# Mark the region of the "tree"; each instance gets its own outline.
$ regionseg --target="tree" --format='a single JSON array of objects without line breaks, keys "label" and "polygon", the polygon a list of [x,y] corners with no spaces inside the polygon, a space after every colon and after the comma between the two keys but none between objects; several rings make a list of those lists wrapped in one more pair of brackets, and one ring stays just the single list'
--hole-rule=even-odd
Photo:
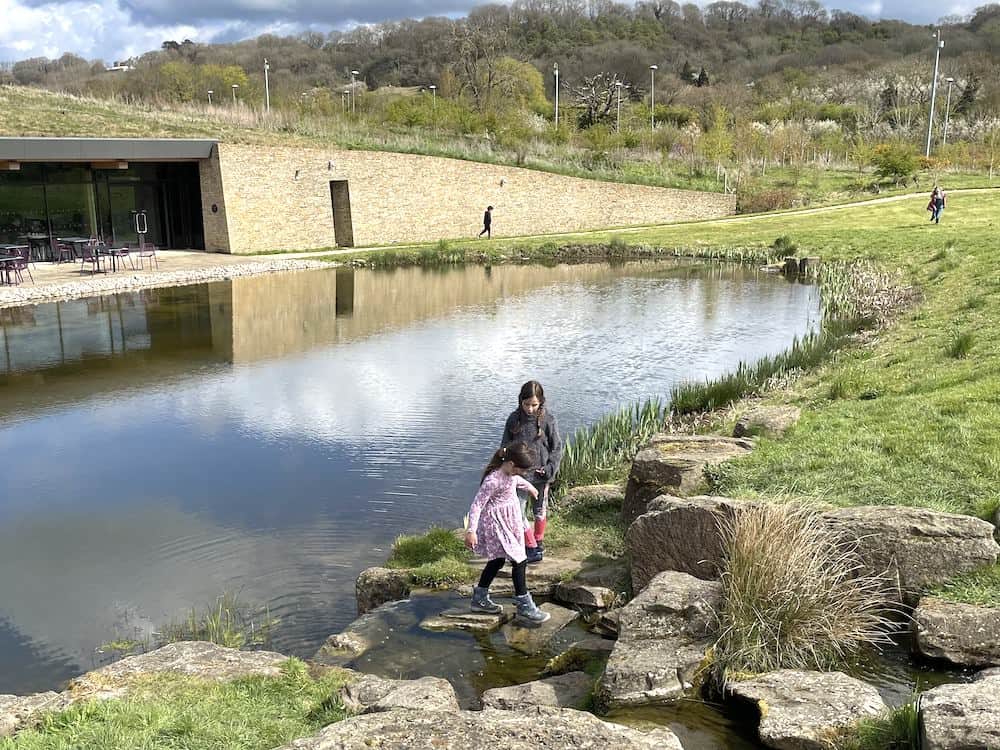
[{"label": "tree", "polygon": [[579,127],[585,129],[609,118],[612,108],[616,106],[618,93],[618,84],[622,83],[622,95],[624,99],[633,90],[631,85],[621,80],[617,74],[603,72],[590,77],[585,78],[582,84],[574,87],[573,92],[577,104],[582,111],[578,119]]},{"label": "tree", "polygon": [[456,71],[462,90],[470,94],[476,109],[482,112],[490,108],[495,90],[500,82],[501,70],[501,61],[509,45],[509,29],[507,25],[471,19],[458,23],[453,27],[452,44],[454,57],[460,61],[456,65]]},{"label": "tree", "polygon": [[699,148],[705,159],[714,163],[716,167],[717,178],[721,175],[723,166],[731,157],[733,150],[733,137],[729,129],[729,114],[723,106],[717,106],[713,108],[710,127],[702,137],[699,143]]},{"label": "tree", "polygon": [[696,79],[696,75],[693,68],[688,60],[685,59],[679,75],[680,80],[687,84],[691,84]]},{"label": "tree", "polygon": [[971,71],[966,82],[962,89],[959,99],[955,106],[955,112],[958,114],[966,114],[970,113],[975,102],[981,85],[981,81],[978,75]]},{"label": "tree", "polygon": [[704,87],[710,85],[709,77],[704,67],[702,67],[699,73],[695,83],[696,87]]},{"label": "tree", "polygon": [[872,154],[872,162],[875,167],[876,175],[882,179],[891,179],[898,183],[904,182],[917,170],[917,156],[913,147],[909,144],[903,143],[889,144],[883,143],[874,147]]}]

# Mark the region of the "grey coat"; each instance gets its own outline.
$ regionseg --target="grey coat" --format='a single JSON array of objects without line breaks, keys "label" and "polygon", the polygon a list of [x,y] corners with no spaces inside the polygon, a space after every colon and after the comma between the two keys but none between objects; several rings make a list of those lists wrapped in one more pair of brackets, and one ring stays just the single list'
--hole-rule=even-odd
[{"label": "grey coat", "polygon": [[[535,468],[542,468],[546,471],[544,477],[535,475],[533,471],[528,473],[527,478],[534,484],[552,483],[558,471],[563,451],[563,445],[559,434],[555,417],[546,408],[539,424],[535,417],[528,417],[520,408],[512,412],[506,421],[501,444],[501,448],[516,442],[524,442],[535,452],[536,458]],[[539,425],[542,429],[539,436]]]}]

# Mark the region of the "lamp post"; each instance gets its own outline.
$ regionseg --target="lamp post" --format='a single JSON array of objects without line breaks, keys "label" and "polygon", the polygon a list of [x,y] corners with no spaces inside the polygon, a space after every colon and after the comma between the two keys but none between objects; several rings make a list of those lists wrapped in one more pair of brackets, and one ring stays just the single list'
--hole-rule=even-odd
[{"label": "lamp post", "polygon": [[558,129],[559,123],[559,70],[558,63],[553,62],[553,67],[554,79],[555,111],[554,109],[555,115],[554,120],[555,128]]},{"label": "lamp post", "polygon": [[621,99],[622,81],[616,81],[617,95],[617,118],[616,131],[620,133],[621,127]]},{"label": "lamp post", "polygon": [[925,157],[930,157],[931,143],[935,108],[935,104],[939,65],[940,50],[944,47],[944,42],[941,38],[941,30],[937,29],[934,35],[935,43],[935,59],[934,70],[931,93],[930,108],[925,153]]},{"label": "lamp post", "polygon": [[342,109],[344,114],[346,114],[348,110],[347,101],[348,101],[349,91],[345,89],[342,93]]},{"label": "lamp post", "polygon": [[240,85],[236,84],[231,84],[233,103],[235,106],[238,102],[237,97],[237,91]]},{"label": "lamp post", "polygon": [[945,79],[948,84],[945,119],[943,131],[942,146],[946,146],[949,126],[950,108],[950,102],[952,90],[955,80],[952,76]]},{"label": "lamp post", "polygon": [[212,97],[214,92],[211,89],[207,91],[208,99],[208,103],[211,107],[212,103]]},{"label": "lamp post", "polygon": [[361,73],[357,70],[351,70],[351,108],[352,116],[356,111],[356,94],[355,77]]},{"label": "lamp post", "polygon": [[436,95],[437,85],[432,84],[428,87],[432,93],[432,111],[436,111]]},{"label": "lamp post", "polygon": [[264,57],[264,71],[265,93],[265,110],[268,114],[270,112],[269,91],[269,65],[268,60]]},{"label": "lamp post", "polygon": [[654,103],[655,87],[655,72],[659,69],[657,65],[650,65],[651,78],[650,101],[650,111],[651,133],[655,128],[655,107]]}]

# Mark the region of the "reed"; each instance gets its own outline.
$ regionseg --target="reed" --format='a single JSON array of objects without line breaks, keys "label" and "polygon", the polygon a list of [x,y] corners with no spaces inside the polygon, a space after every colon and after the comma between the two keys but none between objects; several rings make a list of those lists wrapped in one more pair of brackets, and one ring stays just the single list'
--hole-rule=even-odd
[{"label": "reed", "polygon": [[169,623],[157,634],[158,646],[180,641],[206,641],[230,648],[266,648],[270,645],[273,632],[279,621],[271,615],[267,607],[252,607],[240,601],[237,593],[225,592],[213,604],[199,611],[196,607],[192,608],[186,619]]}]

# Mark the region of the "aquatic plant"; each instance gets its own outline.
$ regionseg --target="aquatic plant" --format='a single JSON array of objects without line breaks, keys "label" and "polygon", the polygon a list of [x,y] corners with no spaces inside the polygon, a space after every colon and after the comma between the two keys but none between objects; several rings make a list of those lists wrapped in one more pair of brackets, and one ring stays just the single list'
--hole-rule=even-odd
[{"label": "aquatic plant", "polygon": [[723,685],[728,675],[762,673],[786,668],[826,670],[843,666],[865,648],[890,643],[889,635],[895,628],[885,613],[885,580],[863,572],[854,546],[846,542],[813,510],[793,504],[760,503],[743,506],[733,517],[721,522],[724,557],[721,574],[722,596],[716,615],[720,632],[715,647],[712,669],[715,680]]},{"label": "aquatic plant", "polygon": [[399,535],[393,544],[392,552],[386,564],[391,568],[416,568],[423,565],[437,562],[446,558],[462,561],[468,560],[470,556],[463,542],[451,530],[440,527],[432,527],[423,535]]},{"label": "aquatic plant", "polygon": [[157,635],[158,645],[181,641],[206,641],[230,648],[268,647],[271,641],[272,634],[279,621],[271,615],[268,606],[255,607],[242,603],[237,593],[225,592],[219,596],[214,604],[200,611],[194,606],[185,620],[168,623]]}]

